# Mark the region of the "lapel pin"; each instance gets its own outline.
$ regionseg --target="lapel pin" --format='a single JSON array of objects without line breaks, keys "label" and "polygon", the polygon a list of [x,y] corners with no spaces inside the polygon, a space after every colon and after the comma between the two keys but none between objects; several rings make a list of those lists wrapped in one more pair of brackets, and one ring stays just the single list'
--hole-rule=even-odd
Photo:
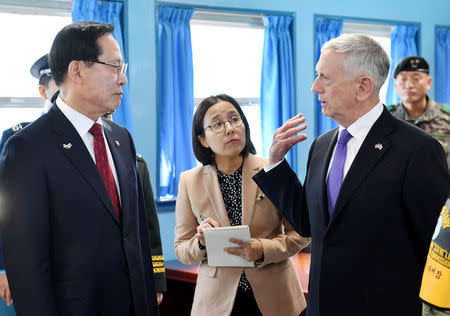
[{"label": "lapel pin", "polygon": [[115,140],[115,145],[118,147],[120,147],[120,144],[118,140]]},{"label": "lapel pin", "polygon": [[374,147],[376,148],[374,149],[382,150],[383,148],[383,147],[381,143],[376,144]]},{"label": "lapel pin", "polygon": [[63,148],[69,150],[71,149],[72,145],[71,143],[66,143],[68,144],[63,144]]},{"label": "lapel pin", "polygon": [[263,199],[265,195],[263,194],[258,194],[256,198],[256,200],[262,200]]}]

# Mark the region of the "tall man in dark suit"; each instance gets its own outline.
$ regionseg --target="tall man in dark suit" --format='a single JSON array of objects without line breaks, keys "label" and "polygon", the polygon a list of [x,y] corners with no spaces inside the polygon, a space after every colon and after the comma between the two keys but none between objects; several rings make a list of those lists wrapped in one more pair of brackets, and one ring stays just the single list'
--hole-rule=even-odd
[{"label": "tall man in dark suit", "polygon": [[334,119],[340,126],[318,137],[310,147],[306,176],[303,186],[283,157],[292,146],[306,138],[306,134],[297,134],[305,129],[305,118],[300,114],[290,119],[274,133],[268,165],[253,178],[284,216],[302,236],[312,236],[312,253],[307,312],[308,316],[421,315],[421,306],[418,296],[428,245],[441,207],[449,191],[449,179],[443,148],[436,140],[421,130],[392,116],[379,99],[379,91],[389,72],[389,58],[378,43],[369,37],[359,34],[343,35],[324,44],[321,56],[316,66],[317,76],[312,88],[322,103],[322,113]]},{"label": "tall man in dark suit", "polygon": [[112,316],[145,316],[158,314],[144,204],[137,174],[135,149],[130,135],[126,129],[101,118],[102,113],[117,109],[122,96],[122,86],[128,82],[125,76],[126,68],[117,43],[111,35],[112,25],[92,22],[79,22],[68,25],[57,34],[48,57],[55,82],[60,88],[60,95],[49,112],[9,139],[0,159],[0,193],[3,199],[1,222],[5,260],[17,315]]}]

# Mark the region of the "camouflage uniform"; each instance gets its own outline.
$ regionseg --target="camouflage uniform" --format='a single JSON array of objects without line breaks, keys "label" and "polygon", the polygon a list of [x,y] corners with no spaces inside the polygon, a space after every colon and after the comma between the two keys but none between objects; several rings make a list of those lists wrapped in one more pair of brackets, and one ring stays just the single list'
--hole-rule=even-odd
[{"label": "camouflage uniform", "polygon": [[425,303],[422,303],[422,316],[445,316],[450,315],[450,311],[440,310],[434,308]]},{"label": "camouflage uniform", "polygon": [[449,170],[450,170],[450,105],[438,103],[427,96],[427,106],[424,112],[418,118],[412,118],[407,111],[401,102],[395,105],[388,106],[389,111],[395,116],[416,126],[424,130],[440,142],[445,151]]}]

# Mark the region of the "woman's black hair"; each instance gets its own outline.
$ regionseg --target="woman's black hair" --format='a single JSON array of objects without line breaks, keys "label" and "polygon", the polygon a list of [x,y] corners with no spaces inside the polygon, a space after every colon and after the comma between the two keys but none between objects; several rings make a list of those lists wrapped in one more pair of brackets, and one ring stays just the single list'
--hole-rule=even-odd
[{"label": "woman's black hair", "polygon": [[246,137],[246,142],[241,154],[245,158],[249,153],[256,154],[255,148],[250,138],[250,130],[248,122],[238,102],[232,97],[225,94],[218,94],[220,95],[211,96],[203,100],[198,106],[193,118],[192,129],[192,143],[194,154],[199,162],[200,162],[204,165],[208,165],[214,163],[214,158],[213,151],[209,148],[204,147],[200,142],[198,138],[200,136],[204,137],[203,119],[208,109],[222,100],[231,103],[235,107],[243,121],[245,127]]}]

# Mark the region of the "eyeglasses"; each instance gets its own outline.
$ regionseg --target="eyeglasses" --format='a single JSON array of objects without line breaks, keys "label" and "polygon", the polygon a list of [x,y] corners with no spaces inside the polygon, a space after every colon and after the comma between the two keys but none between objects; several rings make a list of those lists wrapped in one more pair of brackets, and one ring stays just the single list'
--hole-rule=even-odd
[{"label": "eyeglasses", "polygon": [[218,134],[224,131],[226,123],[228,122],[232,125],[231,126],[236,128],[242,126],[243,122],[242,120],[239,116],[235,115],[236,116],[232,116],[229,120],[223,121],[218,120],[214,121],[208,126],[203,130],[207,130],[205,129],[210,128],[214,133]]},{"label": "eyeglasses", "polygon": [[118,65],[104,62],[96,60],[87,60],[85,61],[97,63],[114,67],[116,68],[117,75],[124,74],[125,74],[128,66],[128,64],[121,61]]}]

